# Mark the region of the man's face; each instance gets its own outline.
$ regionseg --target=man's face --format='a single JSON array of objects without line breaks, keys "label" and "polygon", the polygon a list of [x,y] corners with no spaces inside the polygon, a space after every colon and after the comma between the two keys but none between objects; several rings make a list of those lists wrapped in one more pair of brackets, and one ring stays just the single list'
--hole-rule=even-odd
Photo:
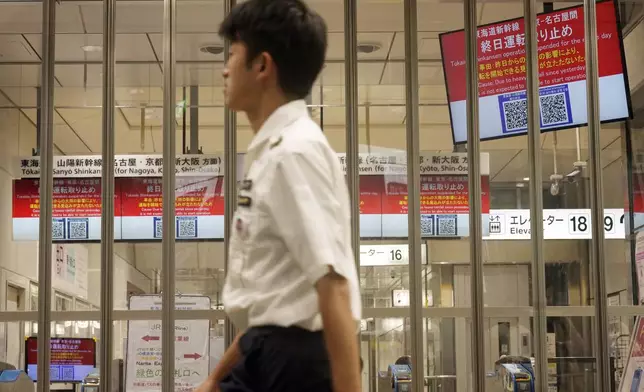
[{"label": "man's face", "polygon": [[258,73],[255,68],[257,68],[255,64],[249,65],[247,57],[247,49],[244,43],[238,42],[233,42],[230,47],[229,59],[224,68],[223,73],[225,86],[224,90],[225,102],[228,107],[234,111],[246,111],[251,110],[255,106],[255,102],[260,85],[258,78]]}]

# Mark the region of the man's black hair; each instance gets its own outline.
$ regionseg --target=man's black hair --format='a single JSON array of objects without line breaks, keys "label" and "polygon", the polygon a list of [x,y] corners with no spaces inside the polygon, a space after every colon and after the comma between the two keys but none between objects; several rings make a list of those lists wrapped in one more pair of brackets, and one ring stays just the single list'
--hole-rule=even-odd
[{"label": "man's black hair", "polygon": [[323,19],[300,0],[249,0],[235,6],[221,24],[219,31],[220,36],[231,41],[246,44],[249,65],[259,55],[264,52],[270,54],[276,65],[279,86],[290,99],[303,99],[308,95],[324,64],[327,46],[327,28]]}]

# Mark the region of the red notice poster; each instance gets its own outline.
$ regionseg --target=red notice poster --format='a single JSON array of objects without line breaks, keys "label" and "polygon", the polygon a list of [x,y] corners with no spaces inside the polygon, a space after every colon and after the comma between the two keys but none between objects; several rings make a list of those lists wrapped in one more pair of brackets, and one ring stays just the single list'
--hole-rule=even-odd
[{"label": "red notice poster", "polygon": [[[445,176],[423,175],[421,179],[420,204],[422,214],[469,214],[469,203],[468,180],[467,176]],[[383,197],[383,214],[407,214],[407,208],[408,196],[406,183],[393,179],[386,182],[386,190]],[[489,177],[485,176],[482,180],[482,213],[489,213]]]},{"label": "red notice poster", "polygon": [[[583,5],[539,15],[537,23],[538,56],[540,89],[541,129],[552,130],[579,126],[587,123],[586,102],[584,17]],[[523,17],[482,26],[477,29],[480,128],[481,140],[524,134],[527,130],[525,33]],[[617,16],[614,1],[606,1],[597,3],[597,34],[600,99],[600,117],[602,121],[622,120],[629,117],[630,111],[622,40],[618,29]],[[465,32],[461,30],[440,34],[440,40],[454,140],[457,144],[466,142],[466,118],[465,103],[466,97]]]},{"label": "red notice poster", "polygon": [[[101,217],[101,187],[99,179],[55,179],[53,190],[53,209],[52,213],[54,218],[81,217]],[[14,182],[13,218],[38,218],[40,212],[39,179],[21,179]],[[120,213],[120,203],[115,202],[115,212],[118,217]],[[117,200],[118,200],[118,192],[114,192]]]},{"label": "red notice poster", "polygon": [[[177,216],[194,216],[223,215],[224,210],[223,189],[223,177],[176,177],[176,187],[175,192],[176,202],[175,207]],[[162,216],[162,178],[124,178],[120,179],[122,200],[122,216]]]},{"label": "red notice poster", "polygon": [[[96,343],[93,339],[85,338],[52,338],[50,343],[51,347],[51,354],[50,373],[52,382],[82,382],[85,377],[93,371],[96,365]],[[28,375],[36,382],[38,361],[37,344],[37,337],[29,337],[26,341],[26,363]]]},{"label": "red notice poster", "polygon": [[[420,191],[421,227],[422,235],[426,237],[441,236],[453,237],[469,235],[469,198],[467,153],[448,153],[446,154],[422,154],[420,164],[421,178]],[[405,237],[407,233],[408,195],[405,156],[394,156],[387,158],[384,164],[380,158],[363,155],[360,167],[360,226],[361,236],[365,238],[392,237]],[[482,215],[486,226],[490,209],[489,188],[489,154],[481,154]]]},{"label": "red notice poster", "polygon": [[[217,176],[194,176],[189,177],[176,177],[175,197],[176,239],[206,239],[223,238],[223,216],[224,212],[223,177]],[[162,178],[136,178],[120,178],[121,185],[122,215],[122,240],[157,240],[162,238],[163,225],[162,220],[163,211],[162,206]]]}]

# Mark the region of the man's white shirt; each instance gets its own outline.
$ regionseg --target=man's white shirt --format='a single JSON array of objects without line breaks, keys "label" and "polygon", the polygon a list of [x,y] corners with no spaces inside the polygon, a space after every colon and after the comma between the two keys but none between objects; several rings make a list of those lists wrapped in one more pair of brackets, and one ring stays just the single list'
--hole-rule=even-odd
[{"label": "man's white shirt", "polygon": [[346,279],[349,285],[353,318],[358,322],[361,317],[361,302],[358,278],[351,246],[349,197],[344,174],[338,158],[319,127],[310,117],[304,101],[293,101],[279,108],[270,116],[252,140],[245,158],[244,178],[239,182],[237,210],[233,218],[230,242],[228,271],[223,292],[223,304],[228,315],[239,330],[257,326],[296,326],[313,331],[322,330],[322,324],[315,283],[332,269]]}]

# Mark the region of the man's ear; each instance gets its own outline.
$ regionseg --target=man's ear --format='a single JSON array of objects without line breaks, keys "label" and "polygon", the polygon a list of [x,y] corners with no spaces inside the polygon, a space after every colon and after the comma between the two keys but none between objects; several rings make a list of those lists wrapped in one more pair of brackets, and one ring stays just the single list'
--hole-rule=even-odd
[{"label": "man's ear", "polygon": [[262,52],[257,58],[257,60],[259,65],[259,69],[258,67],[259,72],[267,72],[271,71],[274,66],[274,63],[272,58],[270,54],[266,52]]}]

